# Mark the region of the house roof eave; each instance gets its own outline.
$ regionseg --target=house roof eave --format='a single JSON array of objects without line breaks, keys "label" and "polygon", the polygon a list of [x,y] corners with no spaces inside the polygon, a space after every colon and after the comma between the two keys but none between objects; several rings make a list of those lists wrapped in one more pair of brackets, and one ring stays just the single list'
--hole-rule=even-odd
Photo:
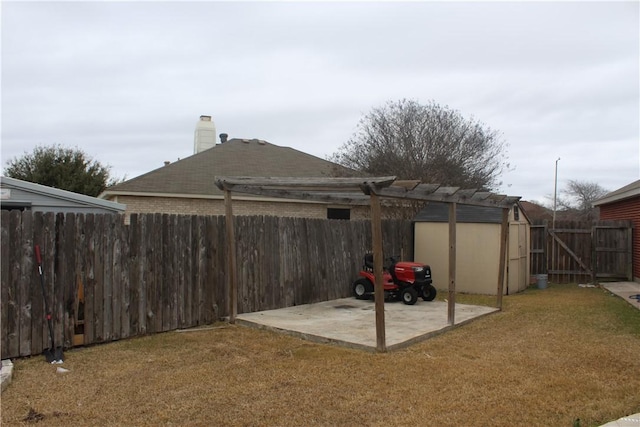
[{"label": "house roof eave", "polygon": [[2,176],[0,179],[1,184],[10,188],[14,188],[29,192],[76,203],[85,206],[92,206],[101,208],[115,212],[124,212],[127,205],[119,203],[69,191],[21,180]]},{"label": "house roof eave", "polygon": [[612,192],[608,194],[602,198],[597,200],[593,203],[594,208],[595,207],[625,200],[633,197],[640,196],[640,179],[630,184]]},{"label": "house roof eave", "polygon": [[[224,200],[224,195],[218,195],[197,194],[175,193],[154,193],[144,192],[122,191],[117,191],[107,190],[100,195],[101,198],[124,196],[137,197],[154,197],[177,198],[199,199],[212,200]],[[235,194],[231,197],[235,200],[240,201],[290,203],[327,204],[322,202],[310,200],[287,199],[272,197],[265,197],[239,194]]]}]

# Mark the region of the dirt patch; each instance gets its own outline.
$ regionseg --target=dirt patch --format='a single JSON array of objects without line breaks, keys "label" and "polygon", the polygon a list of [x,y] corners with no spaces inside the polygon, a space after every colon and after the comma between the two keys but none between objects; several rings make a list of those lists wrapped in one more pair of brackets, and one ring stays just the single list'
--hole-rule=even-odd
[{"label": "dirt patch", "polygon": [[45,419],[45,415],[38,412],[32,408],[30,408],[28,413],[26,417],[22,420],[25,422],[30,423],[36,423],[41,421]]},{"label": "dirt patch", "polygon": [[337,309],[356,309],[357,307],[352,305],[344,304],[340,305],[338,305],[333,308]]}]

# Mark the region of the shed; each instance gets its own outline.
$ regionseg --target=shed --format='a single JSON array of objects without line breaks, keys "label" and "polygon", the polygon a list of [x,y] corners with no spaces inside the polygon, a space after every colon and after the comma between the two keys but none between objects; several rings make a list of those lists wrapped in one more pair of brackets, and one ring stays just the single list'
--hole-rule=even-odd
[{"label": "shed", "polygon": [[40,212],[96,214],[103,214],[124,213],[127,205],[104,200],[89,196],[25,181],[7,177],[0,177],[0,207],[4,210],[31,210],[35,212]]},{"label": "shed", "polygon": [[600,220],[629,220],[633,223],[632,238],[632,275],[634,281],[640,282],[640,241],[640,202],[640,180],[638,180],[607,194],[602,198],[594,202],[592,206],[600,208]]},{"label": "shed", "polygon": [[[500,261],[500,244],[502,213],[500,208],[457,204],[456,209],[457,223],[456,227],[457,245],[456,268],[457,291],[470,293],[496,295],[499,271],[496,267]],[[446,290],[448,278],[449,254],[448,242],[449,230],[449,210],[445,203],[430,202],[417,215],[414,220],[414,261],[430,265],[435,287]],[[530,271],[530,221],[522,210],[520,204],[516,203],[509,211],[508,219],[509,229],[509,238],[507,245],[508,263],[506,263],[504,294],[512,294],[523,290],[529,285]]]}]

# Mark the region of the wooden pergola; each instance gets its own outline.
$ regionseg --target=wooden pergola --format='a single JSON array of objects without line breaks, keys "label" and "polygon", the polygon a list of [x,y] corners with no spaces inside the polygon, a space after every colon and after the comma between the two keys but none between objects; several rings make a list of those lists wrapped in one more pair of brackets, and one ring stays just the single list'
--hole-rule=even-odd
[{"label": "wooden pergola", "polygon": [[448,301],[448,324],[453,326],[455,321],[456,220],[456,205],[461,204],[502,208],[502,216],[499,273],[498,278],[496,307],[501,310],[508,234],[508,212],[520,198],[473,190],[461,189],[457,187],[446,187],[435,184],[421,184],[417,181],[397,181],[395,176],[358,178],[281,178],[239,177],[216,177],[215,184],[220,190],[224,191],[229,279],[228,285],[229,299],[229,321],[234,324],[237,314],[237,276],[236,253],[231,192],[235,192],[262,196],[351,205],[370,205],[375,282],[374,287],[376,323],[377,351],[386,352],[384,307],[382,235],[380,198],[389,198],[447,203],[449,208],[449,266]]}]

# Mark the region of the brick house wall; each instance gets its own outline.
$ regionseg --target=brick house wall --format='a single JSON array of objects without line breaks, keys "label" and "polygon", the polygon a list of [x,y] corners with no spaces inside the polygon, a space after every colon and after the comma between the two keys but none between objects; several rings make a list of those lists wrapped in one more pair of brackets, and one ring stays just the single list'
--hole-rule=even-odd
[{"label": "brick house wall", "polygon": [[628,199],[601,205],[600,206],[600,220],[630,220],[633,224],[632,238],[633,242],[633,274],[634,280],[640,282],[640,196],[636,196]]},{"label": "brick house wall", "polygon": [[[118,195],[114,200],[127,206],[125,223],[127,222],[131,213],[156,213],[202,215],[225,215],[224,199],[185,198],[175,197],[160,197],[128,196]],[[233,211],[234,215],[242,216],[259,215],[286,217],[298,217],[327,219],[327,207],[351,208],[351,219],[356,220],[369,218],[369,206],[337,206],[318,203],[282,201],[237,200],[233,199]]]}]

